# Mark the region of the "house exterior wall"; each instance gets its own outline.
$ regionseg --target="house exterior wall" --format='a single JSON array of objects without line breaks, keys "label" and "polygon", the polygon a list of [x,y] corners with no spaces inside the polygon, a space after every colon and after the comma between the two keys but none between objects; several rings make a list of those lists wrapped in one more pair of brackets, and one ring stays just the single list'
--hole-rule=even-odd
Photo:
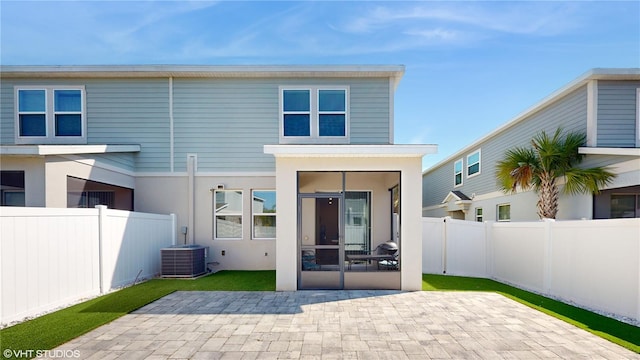
[{"label": "house exterior wall", "polygon": [[[511,204],[511,221],[538,220],[536,209],[537,195],[531,191],[508,196],[501,192],[495,176],[495,164],[502,159],[507,150],[516,147],[530,147],[530,139],[542,130],[552,134],[557,128],[586,133],[592,147],[605,148],[637,148],[638,124],[640,80],[598,80],[596,75],[591,75],[567,90],[546,100],[540,105],[487,136],[483,140],[468,146],[448,159],[423,173],[423,215],[429,217],[453,216],[441,203],[450,191],[458,190],[474,200],[465,216],[465,220],[475,220],[475,208],[482,207],[484,220],[497,220],[496,204],[507,203]],[[606,155],[606,151],[601,154],[589,154],[584,156],[581,167],[604,166],[618,175],[606,188],[638,185],[640,177],[640,160],[638,156],[611,153]],[[560,194],[558,219],[590,219],[593,215],[593,198],[592,194],[580,195]],[[481,149],[481,173],[472,177],[466,175],[467,155]],[[463,185],[454,186],[454,162],[463,159]]]},{"label": "house exterior wall", "polygon": [[637,89],[640,88],[640,81],[598,81],[597,126],[597,147],[629,148],[638,147],[636,142],[638,121],[636,112],[638,107],[637,100]]},{"label": "house exterior wall", "polygon": [[25,181],[25,206],[30,207],[44,207],[46,203],[45,194],[45,185],[44,181],[45,173],[45,166],[44,159],[40,157],[32,157],[22,156],[18,157],[0,156],[0,168],[4,171],[13,170],[20,171],[24,171]]},{"label": "house exterior wall", "polygon": [[[276,257],[275,248],[275,239],[252,239],[252,223],[251,190],[275,190],[275,176],[217,176],[196,174],[194,190],[194,227],[188,229],[188,236],[179,233],[182,226],[189,226],[188,178],[184,176],[136,176],[136,210],[145,212],[172,213],[176,214],[178,231],[177,240],[178,244],[191,243],[189,236],[193,236],[193,243],[209,247],[207,262],[215,262],[219,264],[211,268],[215,270],[261,270],[274,269]],[[225,190],[243,190],[242,223],[242,238],[231,240],[214,239],[214,211],[213,207],[214,197],[213,190],[219,184],[224,184]],[[278,205],[277,221],[285,222],[283,226],[295,224],[295,219],[289,224],[286,219],[280,220],[280,203]],[[224,249],[225,255],[221,255]]]},{"label": "house exterior wall", "polygon": [[[194,243],[209,247],[207,260],[214,270],[235,269],[253,270],[278,269],[280,290],[296,290],[295,247],[286,249],[289,239],[281,240],[281,235],[295,234],[291,240],[295,244],[296,187],[282,187],[281,183],[292,179],[281,179],[273,154],[264,153],[264,146],[282,143],[328,146],[393,145],[393,93],[405,69],[400,66],[329,66],[282,68],[258,67],[89,67],[85,69],[76,67],[51,67],[41,71],[36,67],[2,67],[8,71],[1,84],[0,139],[4,152],[14,154],[26,149],[39,155],[42,170],[38,177],[42,189],[43,206],[66,207],[67,176],[134,189],[134,207],[136,211],[175,214],[178,243]],[[45,147],[16,145],[16,86],[77,86],[83,88],[86,142],[77,147]],[[384,170],[402,172],[401,187],[406,190],[402,200],[403,221],[401,238],[410,239],[404,244],[402,286],[406,290],[421,289],[420,238],[420,186],[421,154],[392,152],[389,158],[352,157],[308,158],[289,162],[282,175],[287,176],[303,170]],[[313,129],[309,138],[284,139],[281,133],[281,91],[288,88],[330,89],[334,86],[346,93],[346,136],[320,138],[318,130]],[[243,192],[242,237],[232,240],[215,238],[214,191],[221,188]],[[277,239],[252,239],[252,190],[277,190]],[[375,242],[389,241],[391,221],[381,210],[373,209]],[[319,128],[319,94],[312,91],[311,123]],[[140,145],[101,150],[91,145]],[[367,191],[372,185],[366,179],[355,179]],[[289,191],[294,191],[293,200],[287,198]],[[384,201],[375,197],[372,202],[378,204]],[[50,117],[53,106],[49,106],[47,112]],[[294,265],[293,274],[286,270]],[[58,143],[65,138],[53,138]]]},{"label": "house exterior wall", "polygon": [[[278,212],[277,239],[276,250],[279,256],[286,260],[276,262],[276,289],[282,291],[292,291],[297,289],[297,226],[288,226],[290,221],[294,221],[297,217],[297,171],[400,171],[401,205],[401,212],[402,222],[400,239],[401,277],[401,290],[421,290],[422,284],[421,275],[422,257],[421,250],[422,229],[420,211],[421,187],[420,180],[421,158],[391,158],[334,157],[326,158],[304,157],[276,157],[276,181]],[[362,186],[367,186],[365,181]]]},{"label": "house exterior wall", "polygon": [[[332,85],[349,87],[349,131],[351,144],[390,144],[390,83],[388,78],[280,78],[258,79],[175,78],[55,79],[3,79],[1,86],[0,140],[3,145],[15,145],[15,86],[34,85],[52,86],[81,85],[86,89],[87,144],[140,144],[142,150],[128,159],[120,159],[124,168],[134,167],[137,172],[185,172],[187,154],[199,154],[198,164],[201,171],[221,172],[236,171],[274,171],[274,158],[261,152],[263,144],[277,144],[279,140],[279,86]],[[112,162],[118,158],[109,157]],[[172,159],[175,166],[171,170]]]},{"label": "house exterior wall", "polygon": [[[470,197],[474,194],[478,195],[494,193],[499,190],[495,175],[495,164],[502,159],[506,150],[513,147],[529,145],[532,135],[542,130],[552,133],[559,126],[568,131],[586,131],[587,92],[585,85],[545,109],[514,125],[507,130],[490,138],[483,142],[472,147],[434,168],[428,170],[423,177],[423,206],[428,209],[423,210],[423,216],[446,216],[441,209],[433,208],[440,204],[450,191],[457,190]],[[481,173],[469,178],[466,174],[467,156],[480,148],[481,153]],[[454,187],[454,162],[463,159],[463,185]],[[473,219],[472,214],[467,214],[467,220]],[[511,211],[517,211],[516,207],[512,206]]]},{"label": "house exterior wall", "polygon": [[388,144],[390,112],[389,107],[389,79],[337,79],[174,79],[173,97],[174,101],[175,171],[186,171],[186,155],[190,153],[198,154],[198,169],[202,171],[274,171],[274,160],[272,156],[262,152],[263,144],[278,144],[280,123],[279,114],[279,87],[313,85],[322,85],[349,86],[350,144]]},{"label": "house exterior wall", "polygon": [[[169,98],[168,79],[19,79],[2,79],[2,102],[1,123],[2,135],[0,139],[3,145],[15,145],[15,86],[36,85],[64,86],[73,85],[84,86],[86,94],[87,144],[140,144],[143,150],[133,157],[137,171],[169,171]],[[125,164],[129,169],[132,164]]]},{"label": "house exterior wall", "polygon": [[44,165],[45,173],[44,180],[46,207],[67,208],[67,177],[69,176],[127,188],[134,189],[135,185],[135,179],[130,172],[129,174],[117,171],[109,167],[104,167],[89,156],[84,157],[72,156],[74,157],[52,156],[46,156]]}]

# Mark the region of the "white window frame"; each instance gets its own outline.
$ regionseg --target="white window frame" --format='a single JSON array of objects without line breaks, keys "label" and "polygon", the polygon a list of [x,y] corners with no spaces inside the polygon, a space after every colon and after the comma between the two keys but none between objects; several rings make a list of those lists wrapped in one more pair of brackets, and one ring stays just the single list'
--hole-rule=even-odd
[{"label": "white window frame", "polygon": [[[475,221],[478,222],[483,222],[484,216],[483,208],[481,207],[476,207],[475,210]],[[480,210],[480,215],[478,214],[478,210]]]},{"label": "white window frame", "polygon": [[[28,85],[14,86],[14,112],[15,116],[14,125],[15,144],[87,144],[86,96],[85,85],[48,85],[44,86],[36,85]],[[19,92],[22,90],[45,90],[45,126],[46,136],[20,136],[20,129],[19,93]],[[68,113],[77,114],[77,112],[55,112],[54,94],[56,90],[79,90],[81,95],[81,136],[55,136],[55,115]]]},{"label": "white window frame", "polygon": [[[279,144],[348,144],[350,141],[350,87],[345,85],[324,85],[320,86],[300,85],[294,85],[290,86],[279,86]],[[284,114],[305,114],[308,112],[284,112],[284,90],[308,90],[310,93],[310,136],[284,136]],[[319,94],[320,90],[341,90],[345,92],[345,112],[332,111],[323,113],[333,114],[344,113],[345,117],[345,136],[319,136],[319,117],[322,113],[319,110]]]},{"label": "white window frame", "polygon": [[[466,174],[467,178],[472,178],[481,174],[481,149],[477,149],[469,154],[466,158],[467,163],[466,170]],[[469,170],[474,164],[478,164],[478,170],[476,173],[469,175]],[[469,158],[477,153],[478,155],[478,161],[473,163],[470,163]]]},{"label": "white window frame", "polygon": [[[213,240],[242,240],[244,237],[244,218],[243,214],[244,208],[244,191],[240,189],[216,189],[213,193]],[[239,212],[221,214],[217,214],[216,203],[217,192],[240,192],[241,196],[241,201],[240,203],[241,207]],[[217,216],[240,216],[241,222],[241,231],[239,237],[217,237]]]},{"label": "white window frame", "polygon": [[253,204],[254,204],[253,200],[255,196],[254,193],[257,192],[273,192],[275,195],[276,189],[253,189],[251,192],[251,214],[252,212],[251,221],[251,225],[252,239],[257,240],[272,240],[276,237],[271,238],[267,238],[257,237],[255,234],[255,216],[271,216],[277,218],[277,201],[276,204],[276,213],[263,213],[265,212],[259,213],[255,212]]},{"label": "white window frame", "polygon": [[[454,167],[453,165],[454,171],[454,188],[462,186],[464,182],[464,168],[465,170],[463,159],[461,158],[454,162]],[[459,173],[460,175],[460,183],[456,185],[456,178]],[[460,164],[460,170],[458,173],[456,170],[456,166],[459,162]]]},{"label": "white window frame", "polygon": [[[501,222],[510,222],[511,220],[511,213],[510,208],[510,203],[502,203],[496,205],[496,221]],[[508,219],[501,219],[499,218],[500,214],[500,208],[506,206],[508,206],[509,208],[509,214]]]}]

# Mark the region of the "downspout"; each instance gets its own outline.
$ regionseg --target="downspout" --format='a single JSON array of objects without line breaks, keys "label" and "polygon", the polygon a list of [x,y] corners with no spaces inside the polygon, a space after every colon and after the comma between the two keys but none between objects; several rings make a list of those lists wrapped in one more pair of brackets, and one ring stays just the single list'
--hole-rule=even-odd
[{"label": "downspout", "polygon": [[174,119],[173,96],[173,77],[169,77],[169,107],[170,137],[169,141],[170,147],[170,172],[173,173],[174,171]]},{"label": "downspout", "polygon": [[188,154],[187,157],[188,188],[188,216],[188,239],[187,244],[194,244],[195,234],[195,222],[194,218],[195,208],[195,176],[197,160],[197,154]]}]

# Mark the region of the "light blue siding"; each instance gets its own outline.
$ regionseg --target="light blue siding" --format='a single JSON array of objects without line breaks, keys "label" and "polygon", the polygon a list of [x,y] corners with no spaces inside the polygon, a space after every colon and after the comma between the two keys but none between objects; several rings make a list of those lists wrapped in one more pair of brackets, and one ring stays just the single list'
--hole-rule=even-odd
[{"label": "light blue siding", "polygon": [[[535,113],[500,133],[473,147],[449,161],[429,170],[423,178],[423,206],[426,207],[440,204],[451,190],[458,190],[469,196],[473,194],[485,194],[499,190],[495,176],[495,163],[502,159],[506,150],[518,146],[529,146],[532,136],[541,131],[554,132],[556,128],[561,127],[566,131],[579,131],[586,132],[587,96],[586,86],[583,86],[554,103]],[[481,173],[471,178],[466,176],[467,156],[477,149],[481,149]],[[454,188],[454,162],[463,157],[464,165],[464,177],[462,186]]]},{"label": "light blue siding", "polygon": [[[198,170],[208,172],[274,172],[274,157],[263,153],[263,145],[279,143],[279,87],[290,85],[323,85],[350,86],[350,140],[352,144],[389,144],[389,78],[300,78],[265,79],[259,78],[236,79],[202,78],[173,78],[174,116],[174,170],[180,172],[186,171],[186,156],[191,153],[198,154]],[[1,89],[0,138],[3,144],[14,144],[14,85],[84,85],[86,90],[87,144],[140,144],[142,150],[129,156],[110,156],[105,159],[126,168],[132,167],[139,172],[170,172],[171,152],[170,91],[169,78],[136,78],[80,79],[3,80]]]},{"label": "light blue siding", "polygon": [[169,114],[168,79],[111,79],[107,80],[91,79],[55,79],[27,80],[12,79],[2,81],[2,104],[0,128],[2,144],[15,144],[14,135],[15,116],[14,111],[14,85],[84,85],[86,92],[87,144],[141,144],[142,151],[133,155],[107,155],[111,159],[126,158],[128,160],[113,160],[128,169],[132,168],[129,162],[133,159],[137,171],[169,171]]},{"label": "light blue siding", "polygon": [[123,169],[129,171],[135,171],[135,153],[110,153],[106,154],[92,154],[85,156],[88,158],[92,158],[100,163]]},{"label": "light blue siding", "polygon": [[14,82],[3,79],[0,83],[0,144],[7,145],[14,144],[14,128],[15,124],[14,97],[13,88]]},{"label": "light blue siding", "polygon": [[141,144],[141,151],[134,155],[136,171],[170,171],[170,165],[169,79],[110,79],[108,80],[90,80],[86,81],[88,144]]},{"label": "light blue siding", "polygon": [[625,148],[636,147],[636,128],[637,124],[636,115],[637,108],[636,99],[636,92],[640,85],[640,81],[598,81],[598,88],[597,121],[597,147],[621,147]]},{"label": "light blue siding", "polygon": [[275,171],[274,157],[263,153],[263,144],[279,144],[279,87],[290,85],[348,85],[350,89],[350,127],[352,144],[389,144],[389,90],[388,79],[380,79],[174,79],[174,97],[175,171],[186,171],[186,154],[193,153],[198,155],[198,171],[251,172]]}]

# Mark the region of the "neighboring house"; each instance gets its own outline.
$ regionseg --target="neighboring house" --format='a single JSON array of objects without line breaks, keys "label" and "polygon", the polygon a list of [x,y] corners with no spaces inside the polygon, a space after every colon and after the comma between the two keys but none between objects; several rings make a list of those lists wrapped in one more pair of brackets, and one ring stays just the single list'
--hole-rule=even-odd
[{"label": "neighboring house", "polygon": [[[1,66],[0,156],[2,181],[2,205],[46,207],[92,207],[101,203],[117,209],[177,214],[176,232],[181,241],[209,246],[208,261],[218,263],[218,269],[276,269],[277,290],[317,288],[377,288],[421,290],[421,171],[422,156],[436,151],[435,145],[393,145],[394,92],[404,72],[404,66],[366,66]],[[399,243],[399,256],[379,272],[375,261],[350,261],[349,255],[371,250],[391,239]],[[315,265],[302,269],[302,259]]]},{"label": "neighboring house", "polygon": [[640,217],[640,69],[593,69],[494,131],[423,172],[423,217],[449,217],[474,221],[529,221],[538,220],[536,209],[537,195],[532,191],[520,191],[510,196],[500,190],[495,175],[495,163],[502,159],[508,149],[519,146],[528,147],[533,136],[543,130],[552,133],[559,127],[567,131],[580,131],[587,134],[587,143],[578,151],[585,155],[581,167],[606,166],[617,175],[613,182],[597,195],[560,195],[558,219],[594,219],[628,217]]}]

